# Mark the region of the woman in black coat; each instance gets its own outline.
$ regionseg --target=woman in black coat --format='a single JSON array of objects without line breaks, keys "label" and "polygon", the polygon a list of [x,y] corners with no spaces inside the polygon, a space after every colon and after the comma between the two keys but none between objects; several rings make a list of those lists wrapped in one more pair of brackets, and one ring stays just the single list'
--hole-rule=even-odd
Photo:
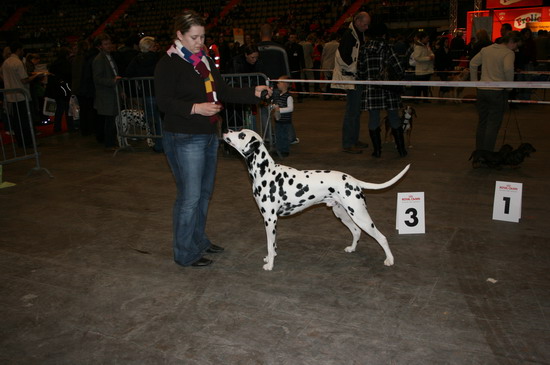
[{"label": "woman in black coat", "polygon": [[159,108],[164,114],[164,133],[163,140],[164,150],[175,179],[177,187],[177,195],[173,210],[173,250],[175,263],[184,266],[207,266],[213,262],[203,254],[223,252],[223,248],[211,243],[205,232],[207,214],[209,202],[213,189],[216,171],[218,143],[217,124],[219,120],[218,114],[222,109],[221,102],[244,103],[257,103],[261,94],[265,89],[270,96],[272,91],[266,86],[257,86],[253,88],[232,88],[225,83],[214,63],[204,52],[205,22],[195,11],[186,11],[180,16],[176,17],[174,43],[156,66],[154,80],[156,98]]}]

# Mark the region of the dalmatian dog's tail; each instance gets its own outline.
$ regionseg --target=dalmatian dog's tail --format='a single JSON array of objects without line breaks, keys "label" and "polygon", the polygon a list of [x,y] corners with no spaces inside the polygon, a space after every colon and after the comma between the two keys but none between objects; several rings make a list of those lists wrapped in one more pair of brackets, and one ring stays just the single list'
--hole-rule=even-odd
[{"label": "dalmatian dog's tail", "polygon": [[370,183],[362,181],[359,181],[359,186],[363,189],[374,190],[378,190],[386,188],[393,185],[394,184],[402,178],[409,169],[410,168],[410,164],[408,164],[403,170],[394,177],[391,179],[383,183],[378,184],[374,183]]}]

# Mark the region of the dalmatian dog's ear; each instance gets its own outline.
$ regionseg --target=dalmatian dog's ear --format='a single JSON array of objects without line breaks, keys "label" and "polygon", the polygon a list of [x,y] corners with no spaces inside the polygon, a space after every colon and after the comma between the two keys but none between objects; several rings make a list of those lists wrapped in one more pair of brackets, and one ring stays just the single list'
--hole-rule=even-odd
[{"label": "dalmatian dog's ear", "polygon": [[248,157],[255,153],[261,147],[262,143],[262,141],[258,140],[256,137],[252,136],[251,139],[246,145],[243,149],[242,153],[244,157]]}]

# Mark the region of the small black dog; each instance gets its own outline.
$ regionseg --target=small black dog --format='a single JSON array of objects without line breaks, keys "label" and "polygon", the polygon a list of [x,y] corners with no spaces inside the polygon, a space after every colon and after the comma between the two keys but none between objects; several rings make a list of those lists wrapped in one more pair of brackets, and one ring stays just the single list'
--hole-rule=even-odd
[{"label": "small black dog", "polygon": [[469,160],[472,160],[472,164],[473,168],[486,167],[499,169],[506,165],[516,167],[523,162],[524,158],[530,156],[530,153],[536,152],[535,148],[530,143],[522,143],[515,151],[512,146],[508,144],[503,145],[498,152],[483,150],[475,150],[470,156]]},{"label": "small black dog", "polygon": [[525,157],[530,157],[530,154],[536,152],[536,149],[529,143],[522,143],[517,149],[513,151],[506,155],[506,159],[505,160],[504,165],[508,165],[512,167],[516,167],[520,165],[524,161]]}]

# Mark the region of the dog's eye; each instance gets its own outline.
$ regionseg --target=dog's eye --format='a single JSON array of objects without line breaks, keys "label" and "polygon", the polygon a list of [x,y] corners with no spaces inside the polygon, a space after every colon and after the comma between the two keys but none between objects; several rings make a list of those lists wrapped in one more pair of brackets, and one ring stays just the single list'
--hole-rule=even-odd
[{"label": "dog's eye", "polygon": [[238,137],[238,138],[242,140],[245,139],[246,135],[244,132],[241,132]]}]

